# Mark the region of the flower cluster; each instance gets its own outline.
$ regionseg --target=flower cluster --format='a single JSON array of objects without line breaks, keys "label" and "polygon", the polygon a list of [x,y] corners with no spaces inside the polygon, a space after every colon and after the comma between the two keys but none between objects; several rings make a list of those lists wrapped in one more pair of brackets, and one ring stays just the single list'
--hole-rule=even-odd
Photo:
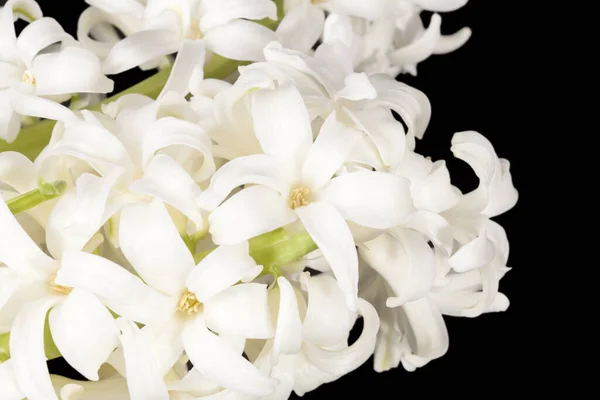
[{"label": "flower cluster", "polygon": [[[451,142],[453,155],[471,165],[480,185],[467,194],[452,185],[445,161],[434,161],[415,152],[417,139],[423,138],[432,111],[424,93],[393,79],[398,72],[416,73],[416,65],[432,54],[448,52],[461,46],[471,34],[467,28],[449,37],[440,36],[440,15],[434,14],[426,30],[419,17],[422,10],[445,12],[462,7],[467,0],[168,0],[92,0],[79,20],[78,41],[68,34],[32,0],[9,0],[0,13],[0,137],[8,143],[0,155],[0,397],[4,400],[100,399],[189,400],[217,395],[238,399],[287,399],[292,392],[301,395],[353,371],[373,356],[376,372],[400,366],[412,371],[445,354],[449,339],[442,315],[471,317],[508,308],[508,299],[499,292],[499,281],[507,271],[509,247],[504,229],[490,218],[510,210],[518,199],[507,160],[498,157],[490,141],[475,131],[457,132]],[[109,76],[135,67],[160,70],[164,79],[157,92],[141,90],[102,100],[114,88]],[[62,356],[87,381],[77,381],[49,373],[46,360]],[[349,345],[349,334],[359,317],[364,321],[359,338]],[[16,18],[30,22],[19,34],[15,29]]]}]

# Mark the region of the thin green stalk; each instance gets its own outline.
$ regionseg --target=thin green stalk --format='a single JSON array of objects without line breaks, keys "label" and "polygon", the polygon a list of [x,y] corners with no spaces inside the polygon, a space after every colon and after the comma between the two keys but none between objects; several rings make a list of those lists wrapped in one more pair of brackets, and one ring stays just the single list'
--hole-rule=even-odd
[{"label": "thin green stalk", "polygon": [[8,200],[7,205],[10,211],[15,215],[33,208],[49,200],[59,197],[65,192],[67,185],[65,181],[57,181],[53,183],[41,183],[38,188]]}]

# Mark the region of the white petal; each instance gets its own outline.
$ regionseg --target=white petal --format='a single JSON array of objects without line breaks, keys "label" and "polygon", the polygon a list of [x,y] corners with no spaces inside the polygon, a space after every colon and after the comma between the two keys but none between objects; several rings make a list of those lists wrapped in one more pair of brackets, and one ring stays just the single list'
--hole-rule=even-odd
[{"label": "white petal", "polygon": [[498,167],[497,163],[498,159],[492,144],[487,138],[475,131],[456,132],[453,136],[451,149],[455,157],[459,158],[469,164],[480,180],[480,185],[490,185]]},{"label": "white petal", "polygon": [[421,33],[419,37],[414,40],[409,44],[389,53],[388,56],[392,63],[399,65],[413,65],[421,62],[428,58],[433,54],[441,35],[440,29],[441,27],[441,18],[439,14],[433,14],[429,25],[427,29]]},{"label": "white petal", "polygon": [[352,16],[364,18],[372,20],[388,15],[393,11],[392,2],[384,0],[369,0],[368,2],[357,0],[332,0],[332,6]]},{"label": "white petal", "polygon": [[166,375],[173,367],[180,358],[183,352],[183,344],[181,340],[181,334],[183,327],[183,320],[175,316],[162,324],[148,325],[142,328],[140,334],[143,338],[151,347],[151,352],[160,376]]},{"label": "white petal", "polygon": [[92,254],[80,252],[65,252],[62,262],[62,266],[58,272],[55,281],[58,285],[86,290],[95,295],[108,307],[121,316],[144,324],[159,323],[163,321],[175,312],[177,299],[168,297],[146,286],[143,281],[122,267],[104,258]]},{"label": "white petal", "polygon": [[42,18],[42,11],[36,1],[32,0],[12,0],[6,3],[4,7],[0,9],[0,59],[4,59],[10,61],[18,61],[16,45],[15,23],[16,17],[31,22],[29,18],[24,15],[19,9],[24,11],[30,15],[36,20]]},{"label": "white petal", "polygon": [[406,138],[403,126],[400,122],[396,120],[392,114],[388,109],[380,108],[374,108],[358,111],[353,113],[361,127],[375,144],[383,162],[387,166],[395,166],[402,158],[405,152],[406,144]]},{"label": "white petal", "polygon": [[87,3],[92,6],[100,9],[110,14],[127,14],[141,18],[143,14],[144,8],[141,1],[135,0],[121,0],[117,2],[110,0],[86,0],[86,4]]},{"label": "white petal", "polygon": [[286,12],[284,17],[279,24],[276,30],[276,35],[279,42],[286,48],[306,53],[308,53],[317,42],[322,35],[325,19],[325,14],[323,10],[318,7],[313,6],[307,2],[302,2]]},{"label": "white petal", "polygon": [[326,43],[331,44],[337,41],[343,43],[347,48],[352,48],[354,36],[351,17],[343,13],[329,13],[324,23],[323,36],[323,42]]},{"label": "white petal", "polygon": [[157,199],[148,204],[142,203],[129,205],[124,208],[121,215],[119,238],[120,238],[120,246],[125,256],[146,283],[158,291],[171,296],[178,296],[184,288],[185,281],[194,266],[193,257],[183,241],[164,204]]},{"label": "white petal", "polygon": [[246,241],[231,245],[221,245],[214,250],[199,263],[192,271],[186,283],[186,287],[195,294],[199,302],[205,302],[221,292],[239,281],[248,282],[255,278],[262,270],[262,266],[257,266],[255,261],[249,256],[249,243]]},{"label": "white petal", "polygon": [[337,113],[333,112],[325,121],[316,140],[306,155],[302,168],[302,179],[304,184],[311,188],[315,189],[323,187],[348,159],[353,149],[359,142],[362,137],[360,132],[344,124],[337,119]]},{"label": "white petal", "polygon": [[263,60],[263,49],[267,44],[275,39],[275,33],[270,29],[256,23],[247,20],[237,19],[220,26],[212,29],[206,33],[204,38],[207,48],[219,55],[232,60],[249,61],[259,61]]},{"label": "white petal", "polygon": [[163,88],[159,97],[170,91],[174,91],[181,95],[185,96],[189,94],[190,90],[190,79],[195,70],[203,71],[206,55],[204,42],[197,40],[184,40],[181,48],[177,55],[176,59],[167,82]]},{"label": "white petal", "polygon": [[[63,137],[48,146],[40,155],[36,160],[36,165],[40,170],[44,170],[44,162],[50,158],[55,157],[71,156],[87,163],[102,175],[108,175],[116,166],[120,166],[128,170],[132,170],[133,166],[128,153],[121,142],[109,130],[91,123],[81,122],[71,125],[67,125]],[[103,149],[100,154],[97,149]]]},{"label": "white petal", "polygon": [[434,54],[446,54],[454,51],[458,49],[464,45],[468,41],[471,36],[472,32],[470,28],[466,27],[461,29],[453,34],[449,35],[442,35],[439,39],[437,44],[434,50]]},{"label": "white petal", "polygon": [[314,390],[323,384],[332,382],[338,379],[337,376],[323,372],[311,362],[301,353],[296,358],[294,361],[294,375],[293,390],[299,397]]},{"label": "white petal", "polygon": [[90,382],[70,379],[59,375],[51,375],[52,382],[56,389],[61,388],[60,391],[61,400],[130,400],[126,379],[117,374],[103,378],[97,382]]},{"label": "white petal", "polygon": [[26,66],[31,67],[34,59],[37,54],[50,45],[64,40],[73,39],[62,28],[56,20],[52,18],[44,17],[33,22],[27,25],[20,34],[17,40],[17,48],[22,61]]},{"label": "white petal", "polygon": [[488,238],[493,242],[497,253],[499,253],[502,263],[506,263],[508,259],[509,255],[509,244],[507,235],[505,229],[499,224],[495,221],[491,220],[488,220],[486,226],[486,230]]},{"label": "white petal", "polygon": [[[24,304],[38,300],[48,293],[48,280],[31,280],[28,278],[23,278],[11,269],[7,267],[2,267],[0,275],[4,282],[0,286],[0,300],[3,304],[0,308],[0,333],[7,333],[11,331],[14,320]],[[0,359],[4,354],[0,350]]]},{"label": "white petal", "polygon": [[210,231],[215,244],[234,244],[287,225],[295,221],[297,217],[279,193],[263,186],[251,186],[234,195],[211,213],[209,217]]},{"label": "white petal", "polygon": [[199,24],[200,30],[206,32],[213,28],[237,19],[258,20],[269,18],[272,20],[277,20],[277,8],[276,4],[269,0],[256,0],[248,2],[247,0],[203,0],[201,7],[203,12]]},{"label": "white petal", "polygon": [[110,52],[104,62],[103,69],[104,73],[108,75],[118,74],[150,61],[158,57],[174,53],[180,49],[181,41],[180,36],[171,31],[165,30],[147,30],[134,33],[115,45]]},{"label": "white petal", "polygon": [[46,230],[46,242],[49,252],[57,259],[61,259],[63,251],[70,250],[81,251],[95,233],[105,224],[108,219],[117,209],[108,204],[109,195],[118,176],[114,174],[105,178],[101,178],[91,174],[84,174],[76,181],[76,192],[65,193],[56,204],[48,218]]},{"label": "white petal", "polygon": [[33,279],[40,280],[44,280],[50,276],[56,269],[56,261],[46,255],[28,235],[19,224],[9,209],[4,200],[0,198],[0,261],[21,275]]},{"label": "white petal", "polygon": [[421,8],[430,11],[443,12],[447,12],[454,11],[464,6],[469,0],[412,0],[413,3],[417,5]]},{"label": "white petal", "polygon": [[493,259],[495,255],[495,247],[494,245],[484,232],[484,233],[469,243],[457,250],[455,254],[450,258],[449,263],[450,267],[457,272],[464,272],[482,267],[490,263]]},{"label": "white petal", "polygon": [[11,103],[16,112],[22,115],[54,120],[64,122],[70,122],[76,120],[75,114],[65,106],[54,101],[40,97],[18,93],[14,92],[12,96]]},{"label": "white petal", "polygon": [[12,98],[14,91],[9,89],[4,90],[0,90],[0,138],[8,143],[12,143],[18,136],[21,126],[21,120],[20,115],[16,113],[12,104]]},{"label": "white petal", "polygon": [[309,344],[305,344],[305,353],[308,359],[316,365],[321,371],[335,375],[340,376],[344,375],[360,367],[363,363],[367,361],[374,351],[380,323],[379,317],[374,307],[364,300],[359,298],[357,302],[357,309],[364,321],[363,330],[359,338],[350,346],[340,350],[335,350],[325,349],[315,345]]},{"label": "white petal", "polygon": [[402,360],[404,366],[407,370],[412,371],[418,367],[422,367],[430,361],[442,356],[447,352],[449,344],[449,339],[447,330],[441,314],[437,308],[429,298],[423,298],[422,299],[404,304],[401,309],[400,327],[404,334],[404,340],[408,349]]},{"label": "white petal", "polygon": [[[340,42],[336,42],[331,44],[326,43],[321,44],[314,53],[314,59],[312,68],[321,75],[327,89],[330,95],[335,96],[335,93],[342,89],[346,86],[348,77],[354,74],[354,69],[352,55],[350,49]],[[350,81],[357,81],[357,77],[355,75]],[[358,82],[364,81],[358,77]]]},{"label": "white petal", "polygon": [[[212,152],[212,143],[209,136],[201,127],[194,123],[175,117],[164,117],[153,123],[149,130],[141,132],[143,136],[143,164],[147,165],[155,154],[161,150],[168,150],[170,147],[179,146],[188,150],[197,150],[202,156],[202,166],[192,175],[197,182],[201,182],[212,176],[216,169]],[[176,96],[183,104],[177,103],[173,105],[175,110],[181,110],[186,103],[183,97]],[[167,101],[168,96],[161,98],[162,103]],[[165,104],[163,112],[169,112]]]},{"label": "white petal", "polygon": [[94,296],[85,291],[78,289],[73,289],[66,299],[52,309],[49,315],[49,321],[52,337],[61,354],[69,364],[89,380],[95,381],[99,380],[98,371],[101,365],[105,363],[118,344],[118,330],[113,317],[105,306]]},{"label": "white petal", "polygon": [[334,278],[326,275],[319,275],[308,278],[303,274],[303,286],[305,286],[308,294],[308,307],[302,329],[304,341],[313,344],[324,347],[329,347],[337,345],[346,340],[351,329],[353,322],[350,311],[347,307],[343,294]]},{"label": "white petal", "polygon": [[155,156],[146,168],[142,177],[134,182],[129,188],[130,190],[146,194],[156,199],[163,201],[178,210],[195,223],[197,228],[202,229],[204,219],[200,209],[196,204],[195,200],[202,192],[198,185],[188,173],[174,160],[169,156],[161,154]]},{"label": "white petal", "polygon": [[454,239],[452,233],[452,228],[448,222],[441,215],[426,211],[416,211],[403,226],[413,229],[426,235],[429,237],[435,246],[444,250],[447,255],[451,255],[454,244]]},{"label": "white petal", "polygon": [[243,157],[240,157],[228,162],[220,168],[213,176],[209,187],[203,194],[200,201],[203,207],[209,210],[213,210],[226,199],[233,190],[239,186],[252,184],[265,186],[281,193],[287,193],[289,187],[281,175],[281,172],[275,158],[262,154],[257,154]]},{"label": "white petal", "polygon": [[444,161],[440,160],[433,163],[432,169],[427,177],[421,181],[411,186],[411,190],[414,201],[415,207],[420,210],[430,211],[434,213],[440,213],[453,207],[460,201],[462,193],[454,186],[451,183],[449,172]]},{"label": "white petal", "polygon": [[293,85],[273,90],[262,90],[254,93],[252,100],[252,114],[254,121],[254,130],[264,152],[280,160],[284,166],[298,167],[312,144],[312,133],[311,122],[303,100],[297,89]]},{"label": "white petal", "polygon": [[406,302],[416,300],[428,294],[433,285],[436,274],[436,261],[433,250],[429,246],[426,239],[420,233],[405,229],[399,229],[394,231],[393,235],[383,234],[373,241],[366,243],[359,249],[359,253],[364,260],[383,277],[396,295],[387,299],[386,306],[391,307],[398,307]]},{"label": "white petal", "polygon": [[0,155],[0,182],[10,186],[18,193],[22,194],[37,188],[37,173],[33,164],[27,157],[20,153],[11,151],[3,151]]},{"label": "white petal", "polygon": [[279,299],[277,299],[277,306],[273,313],[277,312],[277,324],[271,356],[273,365],[278,365],[280,354],[296,354],[300,352],[303,340],[302,324],[296,292],[288,280],[284,277],[279,277],[277,280],[279,295]]},{"label": "white petal", "polygon": [[518,192],[513,185],[512,178],[510,171],[510,164],[508,160],[500,158],[499,161],[500,166],[499,167],[492,186],[490,189],[490,200],[486,208],[481,213],[491,218],[499,215],[513,208],[517,203],[519,196]]},{"label": "white petal", "polygon": [[388,173],[367,171],[359,171],[342,175],[335,178],[323,189],[322,200],[332,204],[341,214],[345,219],[364,226],[379,229],[386,229],[402,224],[414,210],[412,198],[410,192],[410,182],[405,178],[398,177]]},{"label": "white petal", "polygon": [[7,361],[0,363],[0,394],[3,400],[22,400],[25,396],[19,387],[13,368],[13,361],[9,359]]},{"label": "white petal", "polygon": [[[204,317],[206,325],[211,331],[221,334],[237,336],[252,339],[266,339],[274,336],[274,329],[269,311],[267,285],[255,283],[247,283],[232,286],[213,296],[204,303]],[[227,268],[222,264],[220,268]]]},{"label": "white petal", "polygon": [[422,138],[431,118],[431,105],[429,100],[426,95],[422,92],[405,84],[395,80],[394,78],[384,74],[374,74],[369,77],[371,83],[377,91],[377,98],[371,102],[374,107],[384,106],[392,109],[397,112],[408,127],[408,134],[420,139]]},{"label": "white petal", "polygon": [[255,366],[238,354],[226,343],[217,336],[208,330],[200,318],[187,323],[182,336],[186,352],[194,366],[203,376],[226,388],[250,395],[262,396],[273,393],[275,382],[260,372]]},{"label": "white petal", "polygon": [[64,48],[58,53],[41,54],[34,59],[32,71],[36,79],[36,95],[43,96],[76,93],[108,93],[113,91],[114,86],[113,81],[103,75],[99,59],[91,51],[78,47],[70,46]]},{"label": "white petal", "polygon": [[[105,58],[109,53],[113,46],[121,40],[115,28],[116,28],[127,35],[140,29],[141,21],[134,18],[128,15],[107,13],[96,7],[89,7],[80,14],[77,26],[77,39],[84,47],[90,50],[100,57]],[[135,4],[137,0],[131,0]]]},{"label": "white petal", "polygon": [[340,213],[332,206],[326,203],[318,202],[296,209],[298,215],[307,231],[327,260],[345,296],[346,302],[351,311],[355,311],[358,288],[358,258],[352,234]]},{"label": "white petal", "polygon": [[377,97],[377,92],[370,82],[368,75],[364,73],[351,73],[344,78],[344,87],[335,94],[336,99],[344,99],[352,101],[371,100]]},{"label": "white petal", "polygon": [[44,345],[44,327],[48,310],[60,301],[60,297],[48,297],[41,300],[25,304],[14,322],[11,333],[10,348],[11,357],[13,361],[14,372],[20,387],[27,398],[31,400],[50,400],[57,399],[51,382],[46,360]]},{"label": "white petal", "polygon": [[144,400],[148,399],[157,400],[169,400],[170,398],[166,385],[154,360],[152,352],[147,350],[152,348],[152,343],[148,342],[134,323],[119,318],[119,326],[121,330],[121,334],[120,339],[123,347],[127,370],[127,381],[130,395],[132,400]]}]

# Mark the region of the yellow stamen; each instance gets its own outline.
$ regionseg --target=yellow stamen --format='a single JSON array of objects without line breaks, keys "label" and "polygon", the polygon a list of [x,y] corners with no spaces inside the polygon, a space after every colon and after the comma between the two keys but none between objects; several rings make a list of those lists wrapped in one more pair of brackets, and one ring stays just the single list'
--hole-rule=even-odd
[{"label": "yellow stamen", "polygon": [[179,301],[177,309],[178,311],[188,315],[192,315],[197,313],[201,311],[203,307],[202,303],[198,301],[194,293],[192,293],[186,289]]},{"label": "yellow stamen", "polygon": [[300,187],[302,188],[297,188],[292,191],[289,200],[289,206],[293,211],[297,208],[302,207],[308,205],[309,201],[310,191],[308,188]]},{"label": "yellow stamen", "polygon": [[200,29],[199,24],[199,20],[194,18],[191,22],[190,28],[186,36],[187,39],[195,40],[199,40],[203,38],[203,34]]},{"label": "yellow stamen", "polygon": [[37,85],[36,84],[36,79],[34,75],[28,70],[24,72],[22,76],[22,81],[33,86]]},{"label": "yellow stamen", "polygon": [[73,288],[60,285],[55,282],[56,277],[56,273],[55,273],[51,276],[50,281],[50,287],[53,291],[66,295],[70,294],[73,289]]}]

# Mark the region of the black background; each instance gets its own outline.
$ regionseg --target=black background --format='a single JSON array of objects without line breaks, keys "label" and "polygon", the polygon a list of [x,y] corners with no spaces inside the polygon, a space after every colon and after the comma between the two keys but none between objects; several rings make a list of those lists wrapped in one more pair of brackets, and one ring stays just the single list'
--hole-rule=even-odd
[{"label": "black background", "polygon": [[[517,207],[495,219],[506,229],[510,243],[509,267],[514,267],[501,282],[500,289],[512,303],[505,313],[486,314],[474,319],[445,317],[450,336],[450,349],[445,356],[412,373],[406,372],[402,368],[379,374],[372,370],[372,359],[356,371],[303,397],[309,399],[321,399],[349,393],[362,397],[400,397],[414,393],[429,395],[440,393],[460,397],[488,397],[514,385],[532,388],[531,382],[539,377],[533,372],[539,363],[536,358],[545,336],[534,336],[535,305],[531,288],[532,269],[540,267],[530,262],[528,252],[531,236],[531,212],[528,206],[531,202],[533,179],[526,177],[533,170],[525,149],[532,131],[526,130],[528,115],[523,104],[528,100],[525,92],[514,88],[526,84],[531,75],[525,72],[529,40],[525,32],[520,32],[516,14],[504,1],[471,0],[463,9],[442,15],[442,33],[451,33],[465,26],[470,26],[474,34],[463,48],[448,55],[435,56],[418,65],[418,76],[401,75],[397,78],[423,91],[430,99],[433,109],[432,120],[423,140],[418,143],[417,151],[435,160],[446,159],[454,182],[464,193],[476,187],[478,181],[470,168],[462,161],[454,159],[450,151],[450,143],[453,133],[465,130],[476,130],[491,140],[499,156],[510,160],[513,181],[520,195]],[[70,34],[75,34],[78,14],[87,6],[83,0],[54,1],[39,0],[45,15],[56,18]],[[122,90],[149,75],[136,69],[115,77],[117,91]],[[52,372],[65,374],[65,363],[57,359],[50,364]],[[426,25],[431,14],[425,14]]]}]

